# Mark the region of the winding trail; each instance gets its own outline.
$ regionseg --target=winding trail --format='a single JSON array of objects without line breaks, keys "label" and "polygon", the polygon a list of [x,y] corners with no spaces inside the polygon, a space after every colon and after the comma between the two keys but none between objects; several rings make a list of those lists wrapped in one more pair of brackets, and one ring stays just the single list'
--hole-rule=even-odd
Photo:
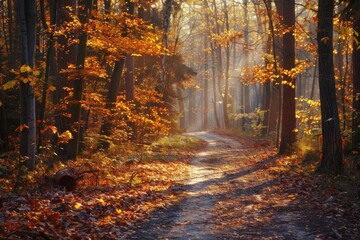
[{"label": "winding trail", "polygon": [[124,239],[334,239],[326,235],[331,231],[331,227],[327,220],[315,214],[304,211],[294,195],[273,191],[268,188],[279,185],[279,179],[268,172],[267,166],[274,161],[274,157],[266,158],[260,158],[263,148],[249,148],[230,138],[211,133],[199,132],[190,134],[196,136],[208,142],[207,147],[197,154],[192,160],[189,175],[176,190],[183,191],[181,199],[176,205],[155,212],[130,236]]}]

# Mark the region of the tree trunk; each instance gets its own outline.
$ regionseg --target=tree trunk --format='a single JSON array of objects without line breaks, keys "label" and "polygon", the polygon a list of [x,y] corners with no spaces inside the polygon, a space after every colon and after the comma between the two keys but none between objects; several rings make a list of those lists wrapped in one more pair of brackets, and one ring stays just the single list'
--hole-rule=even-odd
[{"label": "tree trunk", "polygon": [[319,171],[327,173],[338,174],[342,172],[343,168],[343,159],[339,120],[336,96],[334,71],[333,52],[333,20],[334,0],[319,0],[318,17],[319,20],[317,37],[318,45],[319,69],[319,76],[320,98],[321,106],[322,128],[323,141],[322,148],[322,156],[320,165],[318,169]]},{"label": "tree trunk", "polygon": [[204,68],[204,90],[203,88],[204,94],[204,109],[203,116],[204,120],[203,125],[203,130],[205,130],[205,132],[208,128],[208,94],[209,82],[208,84],[209,78],[209,68],[208,63],[209,59],[208,48],[208,40],[209,40],[207,36],[204,36],[204,44],[205,54],[204,58],[205,63]]},{"label": "tree trunk", "polygon": [[[295,127],[296,129],[295,104],[295,79],[287,75],[284,75],[283,78],[287,83],[283,87],[282,113],[281,128],[281,138],[279,150],[280,154],[291,152],[293,150],[292,147],[296,140]],[[290,31],[283,35],[283,68],[288,71],[292,70],[295,66],[295,39],[293,34],[295,26],[295,0],[287,0],[283,2],[283,23],[286,28],[290,28]]]},{"label": "tree trunk", "polygon": [[[125,60],[126,71],[125,74],[125,97],[126,101],[131,102],[133,102],[135,98],[134,85],[134,59],[132,56],[128,55]],[[131,132],[130,137],[132,139],[134,139],[136,135],[136,127],[134,123],[130,122],[129,121],[128,125]]]},{"label": "tree trunk", "polygon": [[[35,166],[36,140],[36,126],[35,101],[34,88],[28,83],[21,82],[21,114],[20,121],[21,125],[25,126],[21,132],[20,141],[20,155],[28,157],[27,166],[29,169],[33,170]],[[19,0],[18,5],[18,14],[20,26],[20,37],[22,53],[22,64],[30,66],[32,69],[34,66],[34,60],[36,37],[36,0]]]},{"label": "tree trunk", "polygon": [[[76,36],[74,33],[72,36],[67,36],[61,35],[57,37],[57,45],[63,47],[57,47],[55,52],[56,56],[56,63],[52,63],[57,66],[57,73],[55,85],[57,90],[53,92],[53,101],[57,111],[54,113],[55,125],[59,133],[60,134],[70,129],[70,119],[66,116],[69,111],[69,106],[65,105],[63,101],[68,96],[68,92],[63,88],[69,87],[73,87],[73,81],[68,81],[68,74],[66,71],[69,65],[76,65],[78,48],[78,44],[74,43]],[[66,22],[71,21],[71,14],[75,14],[77,1],[75,0],[53,1],[49,0],[49,3],[53,4],[56,12],[56,27],[59,28],[66,24]],[[58,154],[62,160],[67,158],[67,143],[61,143],[58,147]],[[55,139],[56,144],[58,144],[57,139]]]},{"label": "tree trunk", "polygon": [[[172,5],[173,0],[165,0],[163,8],[163,35],[162,44],[165,49],[169,48],[168,47],[168,35],[170,26],[170,22]],[[159,89],[161,93],[164,93],[166,88],[167,82],[166,78],[167,74],[166,66],[167,62],[167,55],[163,54],[161,61],[160,83]]]},{"label": "tree trunk", "polygon": [[176,86],[177,94],[177,96],[179,108],[179,126],[180,130],[185,130],[185,109],[184,100],[183,91],[179,85],[178,83]]},{"label": "tree trunk", "polygon": [[8,66],[11,67],[15,66],[15,62],[16,58],[14,55],[13,33],[14,29],[13,22],[13,13],[12,0],[7,0],[7,5],[8,9],[7,10],[8,20],[9,44],[8,42],[9,48],[9,56],[13,56],[8,59]]},{"label": "tree trunk", "polygon": [[[124,68],[125,64],[125,58],[121,58],[115,62],[108,90],[106,108],[110,110],[110,116],[105,118],[100,130],[100,134],[108,137],[111,135],[111,131],[113,127],[112,120],[112,116],[115,110],[114,108],[120,88],[120,83]],[[127,79],[127,86],[130,89],[126,89],[127,98],[134,98],[133,76],[129,75]],[[127,0],[125,6],[125,10],[123,10],[133,16],[135,9],[134,2]],[[109,141],[104,140],[100,140],[98,148],[108,149],[110,145]],[[105,1],[105,13],[110,14],[110,1]],[[126,37],[127,33],[123,33],[121,37]]]},{"label": "tree trunk", "polygon": [[[355,35],[353,36],[356,38],[358,39],[354,40],[353,45],[352,66],[353,68],[353,109],[354,111],[352,123],[352,146],[353,150],[357,151],[357,153],[360,153],[360,50],[359,46],[360,38],[358,34],[357,38]],[[360,33],[360,19],[357,19],[354,23],[354,33],[357,33]]]},{"label": "tree trunk", "polygon": [[[111,115],[114,113],[115,109],[114,109],[116,102],[117,97],[120,87],[120,83],[121,77],[125,63],[125,59],[123,58],[118,61],[115,62],[114,68],[111,76],[111,80],[109,85],[107,97],[107,101],[106,108],[110,110],[110,117],[109,115],[105,120],[104,118],[104,122],[101,127],[100,134],[106,136],[110,136],[112,128],[113,128],[112,120],[112,116]],[[109,148],[110,144],[108,141],[100,141],[99,145],[99,149],[100,148],[106,149]]]},{"label": "tree trunk", "polygon": [[[2,153],[8,150],[9,145],[8,142],[8,137],[7,122],[6,111],[4,101],[5,95],[4,91],[0,88],[0,123],[1,121],[0,130],[0,153]],[[0,77],[0,85],[1,87],[3,83],[2,81],[2,77]]]},{"label": "tree trunk", "polygon": [[[49,36],[47,43],[46,63],[45,70],[44,82],[39,116],[38,137],[38,152],[39,154],[42,144],[42,135],[41,131],[44,123],[45,112],[46,106],[47,94],[50,78],[54,78],[56,75],[56,69],[57,67],[55,54],[55,50],[54,33],[55,29],[50,29]],[[50,1],[49,0],[50,16],[50,25],[53,26],[56,22],[56,2]],[[45,29],[48,29],[45,19],[46,19],[45,15],[45,10],[42,10],[43,25]]]},{"label": "tree trunk", "polygon": [[[214,43],[212,42],[210,42],[211,54],[211,61],[212,65],[211,65],[213,89],[213,107],[214,117],[216,122],[216,126],[219,130],[220,126],[220,122],[218,117],[217,108],[216,102],[217,102],[216,82],[216,77],[215,58],[215,50]],[[208,1],[206,0],[204,1],[205,7],[205,16],[207,27],[210,31],[210,25],[212,25],[211,21],[210,23],[210,18],[208,13],[210,9],[209,10]],[[211,33],[208,34],[211,35]]]},{"label": "tree trunk", "polygon": [[[74,83],[74,88],[73,103],[71,106],[71,123],[73,139],[69,140],[67,153],[69,159],[75,159],[79,153],[79,142],[82,138],[80,129],[81,127],[81,103],[85,83],[84,78],[81,74],[82,71],[85,67],[86,50],[87,38],[87,34],[86,30],[81,30],[79,37],[78,52],[76,66],[78,73],[76,76]],[[91,14],[93,3],[92,5],[92,1],[84,0],[79,0],[78,15],[80,22],[83,26],[87,23],[88,19]]]},{"label": "tree trunk", "polygon": [[[230,48],[229,44],[231,43],[227,43],[227,45],[225,47],[226,62],[225,77],[225,82],[223,98],[223,112],[225,129],[228,129],[230,126],[228,112],[228,106],[229,92],[229,88],[230,68]],[[229,20],[228,11],[227,7],[226,0],[223,1],[224,5],[225,25],[227,31],[229,31]]]}]

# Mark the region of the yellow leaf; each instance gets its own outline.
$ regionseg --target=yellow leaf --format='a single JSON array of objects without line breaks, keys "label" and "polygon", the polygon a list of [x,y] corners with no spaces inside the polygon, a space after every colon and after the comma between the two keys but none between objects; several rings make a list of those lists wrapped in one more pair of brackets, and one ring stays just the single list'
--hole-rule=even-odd
[{"label": "yellow leaf", "polygon": [[29,82],[29,78],[22,78],[23,83],[25,83]]},{"label": "yellow leaf", "polygon": [[26,65],[22,65],[20,69],[21,74],[22,73],[31,72],[31,70],[30,66]]},{"label": "yellow leaf", "polygon": [[54,86],[50,86],[49,85],[48,90],[52,92],[56,90],[56,87]]},{"label": "yellow leaf", "polygon": [[59,135],[59,138],[61,143],[66,143],[71,139],[73,139],[73,137],[70,131],[68,130]]},{"label": "yellow leaf", "polygon": [[33,70],[33,75],[37,77],[40,75],[40,71],[39,70],[35,70],[34,72]]},{"label": "yellow leaf", "polygon": [[116,213],[119,214],[123,213],[122,212],[122,210],[120,209],[116,209]]},{"label": "yellow leaf", "polygon": [[103,199],[99,199],[98,202],[103,205],[105,204],[105,201]]},{"label": "yellow leaf", "polygon": [[4,90],[6,90],[12,88],[16,85],[17,81],[15,80],[11,80],[13,81],[10,81],[4,84],[3,86]]},{"label": "yellow leaf", "polygon": [[83,205],[80,203],[76,203],[74,206],[75,209],[80,209]]}]

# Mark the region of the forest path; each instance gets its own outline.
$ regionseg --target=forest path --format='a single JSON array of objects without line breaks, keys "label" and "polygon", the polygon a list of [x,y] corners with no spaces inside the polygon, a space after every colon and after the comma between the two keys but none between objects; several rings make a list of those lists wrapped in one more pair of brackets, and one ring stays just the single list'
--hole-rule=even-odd
[{"label": "forest path", "polygon": [[131,236],[127,235],[125,239],[333,239],[327,235],[332,232],[329,222],[322,217],[303,209],[300,202],[296,200],[296,196],[284,192],[278,188],[281,184],[278,176],[270,174],[268,169],[276,157],[271,155],[266,148],[248,145],[244,140],[240,143],[231,138],[205,132],[199,132],[190,134],[206,141],[208,145],[191,160],[189,175],[182,183],[178,190],[184,191],[178,203],[166,209],[162,209],[153,213],[148,220],[141,224]]}]

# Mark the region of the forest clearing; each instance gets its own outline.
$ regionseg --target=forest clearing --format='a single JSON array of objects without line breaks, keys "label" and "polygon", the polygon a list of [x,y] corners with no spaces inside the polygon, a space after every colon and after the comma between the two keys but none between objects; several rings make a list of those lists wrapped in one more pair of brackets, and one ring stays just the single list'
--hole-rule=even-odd
[{"label": "forest clearing", "polygon": [[360,1],[355,0],[23,0],[1,0],[0,5],[0,239],[360,239]]}]

